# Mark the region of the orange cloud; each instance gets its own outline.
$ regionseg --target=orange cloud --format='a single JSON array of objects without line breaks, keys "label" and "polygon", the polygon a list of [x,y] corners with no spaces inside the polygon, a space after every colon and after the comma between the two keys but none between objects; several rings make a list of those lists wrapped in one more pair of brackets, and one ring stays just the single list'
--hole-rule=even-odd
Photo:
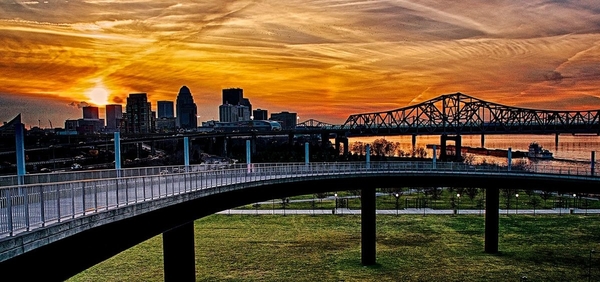
[{"label": "orange cloud", "polygon": [[302,119],[314,118],[331,123],[342,123],[349,114],[396,109],[448,93],[461,92],[483,99],[509,105],[540,108],[581,109],[600,108],[600,72],[597,67],[600,63],[600,15],[593,1],[568,1],[564,4],[535,0],[524,3],[506,0],[489,2],[473,1],[298,1],[210,1],[202,4],[191,1],[119,1],[99,0],[19,4],[0,4],[0,51],[3,55],[0,70],[0,98],[18,95],[40,98],[39,108],[49,99],[93,102],[86,100],[99,80],[110,94],[108,102],[123,103],[130,92],[147,92],[154,106],[156,100],[174,100],[180,87],[186,84],[191,90],[203,120],[217,117],[221,88],[241,87],[254,106],[271,112],[286,111],[298,112]]}]

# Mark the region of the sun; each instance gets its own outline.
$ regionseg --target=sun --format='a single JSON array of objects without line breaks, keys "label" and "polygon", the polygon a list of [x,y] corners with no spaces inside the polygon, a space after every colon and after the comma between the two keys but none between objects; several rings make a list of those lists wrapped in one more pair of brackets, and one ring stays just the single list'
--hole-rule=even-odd
[{"label": "sun", "polygon": [[102,82],[97,82],[94,88],[91,89],[86,92],[87,97],[88,97],[90,102],[96,105],[104,105],[108,104],[109,94],[110,96],[109,91],[105,88]]}]

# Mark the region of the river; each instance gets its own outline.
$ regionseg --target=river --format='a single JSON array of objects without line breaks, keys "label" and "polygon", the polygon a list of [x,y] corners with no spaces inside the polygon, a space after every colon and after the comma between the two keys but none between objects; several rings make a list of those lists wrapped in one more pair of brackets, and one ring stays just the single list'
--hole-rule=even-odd
[{"label": "river", "polygon": [[[554,160],[536,160],[522,159],[529,163],[545,163],[553,165],[572,165],[584,167],[590,167],[591,151],[600,152],[600,136],[594,135],[576,136],[568,134],[559,135],[559,142],[557,147],[555,144],[555,134],[550,135],[485,135],[484,147],[488,149],[499,149],[517,151],[527,152],[530,143],[536,142],[553,153]],[[412,151],[412,136],[387,136],[385,137],[360,137],[350,138],[349,143],[351,144],[356,141],[370,143],[379,138],[384,138],[391,142],[400,142],[400,148],[406,152]],[[426,148],[428,144],[440,145],[440,136],[434,135],[417,136],[416,147],[421,147]],[[462,145],[472,147],[481,147],[481,135],[462,135]],[[492,162],[500,164],[507,164],[507,158],[478,155],[474,155],[475,162]],[[427,157],[431,157],[433,153],[433,149],[427,149]],[[453,145],[454,141],[448,141],[446,144]],[[600,159],[600,153],[597,153],[596,160]]]}]

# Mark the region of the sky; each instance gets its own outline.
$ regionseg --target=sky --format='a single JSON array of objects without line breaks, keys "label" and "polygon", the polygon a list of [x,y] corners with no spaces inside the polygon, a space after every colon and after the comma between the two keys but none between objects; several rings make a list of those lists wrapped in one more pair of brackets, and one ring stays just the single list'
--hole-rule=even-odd
[{"label": "sky", "polygon": [[350,114],[391,110],[415,104],[445,94],[461,92],[474,97],[510,106],[555,110],[579,110],[600,109],[600,3],[596,0],[515,1],[511,0],[479,1],[416,0],[360,1],[341,0],[173,1],[126,0],[30,1],[0,0],[0,121],[8,121],[21,112],[27,126],[62,127],[65,119],[82,118],[82,105],[99,105],[102,118],[105,104],[125,104],[128,94],[146,92],[154,110],[158,100],[175,100],[179,89],[185,85],[189,88],[198,107],[199,121],[217,119],[222,88],[242,88],[255,109],[266,109],[271,113],[284,111],[297,112],[301,122],[310,118],[341,125]]}]

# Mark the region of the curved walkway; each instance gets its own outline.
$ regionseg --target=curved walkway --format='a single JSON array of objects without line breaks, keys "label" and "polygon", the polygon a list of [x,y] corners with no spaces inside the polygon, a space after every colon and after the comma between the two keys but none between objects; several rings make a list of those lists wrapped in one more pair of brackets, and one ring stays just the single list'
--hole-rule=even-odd
[{"label": "curved walkway", "polygon": [[[334,213],[333,209],[322,209],[308,210],[304,209],[300,210],[294,209],[275,209],[271,210],[263,209],[254,210],[250,209],[230,209],[219,212],[216,214],[235,215],[330,215],[334,214],[339,215],[361,215],[361,210],[342,208],[337,208]],[[593,215],[600,214],[600,209],[574,209],[565,208],[561,209],[545,209],[535,210],[531,209],[507,210],[499,210],[499,215],[545,215],[549,214],[560,215],[572,214],[581,215]],[[455,214],[453,210],[442,210],[426,208],[425,209],[409,208],[408,209],[390,210],[377,210],[377,214],[384,215],[450,215]],[[479,210],[467,209],[457,211],[457,215],[484,215],[486,210]]]}]

